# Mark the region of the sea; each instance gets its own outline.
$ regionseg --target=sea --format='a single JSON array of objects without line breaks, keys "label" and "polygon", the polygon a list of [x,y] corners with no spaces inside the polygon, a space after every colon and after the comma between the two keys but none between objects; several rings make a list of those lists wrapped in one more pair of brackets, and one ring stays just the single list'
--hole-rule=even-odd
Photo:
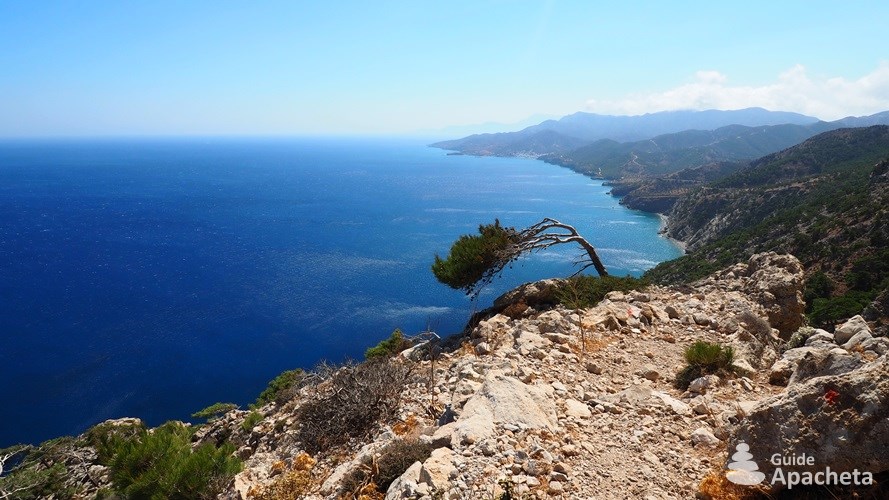
[{"label": "sea", "polygon": [[437,282],[429,269],[435,255],[445,256],[454,239],[496,219],[518,229],[550,216],[575,226],[598,250],[611,275],[637,275],[659,262],[680,256],[682,250],[659,234],[659,217],[621,207],[602,182],[534,159],[450,155],[417,139],[317,138],[204,138],[0,140],[0,447],[78,433],[107,419],[134,415],[155,426],[169,419],[183,419],[214,402],[233,402],[245,408],[280,371],[363,357],[364,351],[400,328],[409,335],[430,329],[442,336],[460,331],[472,312],[490,305],[497,295],[525,281],[573,274],[580,248],[555,248],[523,258],[484,291],[476,301]]}]

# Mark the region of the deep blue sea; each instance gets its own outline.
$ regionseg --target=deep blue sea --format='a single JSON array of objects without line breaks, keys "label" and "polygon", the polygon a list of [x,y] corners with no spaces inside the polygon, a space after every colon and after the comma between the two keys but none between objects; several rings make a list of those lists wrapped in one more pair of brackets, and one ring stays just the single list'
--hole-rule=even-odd
[{"label": "deep blue sea", "polygon": [[[322,359],[357,358],[397,327],[413,334],[430,325],[441,334],[459,331],[473,307],[464,294],[437,283],[428,269],[436,253],[444,255],[455,238],[499,217],[503,225],[524,226],[548,216],[573,224],[595,245],[611,274],[638,274],[660,261],[679,256],[680,250],[658,235],[659,218],[622,208],[599,182],[537,160],[446,155],[415,140],[351,139],[119,139],[113,140],[0,141],[0,447],[81,432],[91,425],[112,417],[139,416],[154,426],[168,419],[183,419],[216,400],[246,405],[281,371],[297,367],[310,368]],[[486,307],[497,294],[524,281],[570,274],[578,249],[539,253],[509,271],[481,296],[478,307]]]}]

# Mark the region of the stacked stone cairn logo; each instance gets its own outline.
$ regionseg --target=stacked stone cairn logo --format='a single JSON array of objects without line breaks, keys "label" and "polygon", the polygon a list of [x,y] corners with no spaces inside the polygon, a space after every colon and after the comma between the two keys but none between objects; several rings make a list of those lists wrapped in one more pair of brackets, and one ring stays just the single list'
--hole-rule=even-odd
[{"label": "stacked stone cairn logo", "polygon": [[741,441],[736,447],[736,452],[732,456],[733,461],[728,464],[728,469],[730,469],[726,474],[727,479],[735,484],[744,485],[756,485],[762,482],[765,478],[765,474],[758,471],[758,465],[752,460],[753,455],[749,453],[749,445]]}]

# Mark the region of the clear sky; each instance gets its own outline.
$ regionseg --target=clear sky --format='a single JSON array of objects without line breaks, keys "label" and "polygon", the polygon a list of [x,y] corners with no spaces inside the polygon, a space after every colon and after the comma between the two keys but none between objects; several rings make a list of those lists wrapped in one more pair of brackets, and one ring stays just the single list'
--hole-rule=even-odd
[{"label": "clear sky", "polygon": [[889,110],[889,44],[886,37],[889,2],[755,1],[734,2],[706,1],[595,2],[591,1],[273,1],[26,1],[0,0],[0,136],[239,134],[395,134],[485,122],[516,122],[534,114],[561,115],[582,111],[616,114],[637,114],[668,109],[734,109],[753,106],[802,112],[827,119]]}]

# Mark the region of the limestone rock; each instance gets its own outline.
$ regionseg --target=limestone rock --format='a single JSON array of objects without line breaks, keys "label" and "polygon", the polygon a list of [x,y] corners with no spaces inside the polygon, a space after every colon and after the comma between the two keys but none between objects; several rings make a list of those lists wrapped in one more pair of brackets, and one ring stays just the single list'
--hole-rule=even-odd
[{"label": "limestone rock", "polygon": [[854,370],[863,364],[861,358],[842,349],[836,348],[834,349],[816,349],[809,352],[799,360],[797,366],[789,380],[788,385],[795,384],[812,378],[832,375],[836,375]]},{"label": "limestone rock", "polygon": [[835,344],[835,339],[834,334],[828,332],[820,329],[816,329],[814,334],[813,334],[806,340],[805,345],[810,346],[824,342],[830,344]]},{"label": "limestone rock", "polygon": [[869,331],[863,330],[856,333],[846,342],[841,346],[846,350],[851,350],[857,347],[865,341],[873,338]]},{"label": "limestone rock", "polygon": [[642,377],[648,380],[655,381],[659,379],[661,375],[658,369],[654,365],[650,364],[645,364],[641,372]]},{"label": "limestone rock", "polygon": [[566,406],[566,410],[565,415],[580,418],[586,418],[591,416],[591,411],[588,405],[582,402],[572,399],[567,399],[565,402]]},{"label": "limestone rock", "polygon": [[[743,420],[732,436],[730,444],[745,441],[758,457],[768,457],[776,453],[786,457],[804,454],[815,458],[814,466],[794,466],[791,470],[812,472],[821,471],[828,465],[832,471],[869,471],[874,474],[889,471],[889,455],[885,452],[889,439],[889,398],[889,357],[885,356],[852,372],[812,379],[789,387],[786,391],[763,401]],[[770,477],[775,467],[767,460],[758,460],[761,471]]]},{"label": "limestone rock", "polygon": [[532,307],[536,307],[542,304],[553,304],[557,302],[555,295],[555,290],[566,280],[560,279],[547,279],[543,280],[524,284],[514,289],[507,292],[494,300],[493,307],[496,309],[502,309],[512,303],[522,300],[528,305]]},{"label": "limestone rock", "polygon": [[786,254],[780,255],[773,252],[754,254],[748,261],[748,270],[751,280],[745,291],[751,295],[766,311],[769,323],[780,332],[782,338],[787,338],[805,323],[804,311],[805,307],[802,294],[804,283],[804,275],[802,265],[796,257]]},{"label": "limestone rock", "polygon": [[769,375],[769,383],[774,385],[785,386],[787,385],[799,362],[807,354],[813,352],[819,349],[818,347],[809,346],[786,350],[781,358],[771,367]]},{"label": "limestone rock", "polygon": [[834,335],[836,343],[841,345],[847,342],[859,332],[866,332],[872,335],[871,331],[865,320],[860,315],[856,315],[848,320],[844,323],[836,328]]},{"label": "limestone rock", "polygon": [[708,390],[718,385],[720,381],[719,377],[715,375],[707,375],[693,380],[689,385],[688,390],[690,392],[700,394],[706,394]]},{"label": "limestone rock", "polygon": [[701,427],[692,432],[691,437],[691,441],[694,446],[714,447],[720,445],[721,441],[717,438],[709,428],[705,427]]},{"label": "limestone rock", "polygon": [[554,429],[557,424],[557,415],[554,402],[551,396],[552,392],[551,386],[528,385],[515,378],[495,373],[488,376],[478,391],[466,403],[454,431],[455,440],[461,443],[472,443],[493,436],[495,422],[508,423],[528,428]]},{"label": "limestone rock", "polygon": [[386,492],[385,500],[395,500],[411,498],[417,496],[417,489],[423,464],[418,461],[413,464],[400,476],[393,481]]},{"label": "limestone rock", "polygon": [[439,491],[447,491],[451,482],[452,476],[456,476],[457,472],[454,462],[456,455],[453,451],[447,448],[440,448],[433,451],[428,459],[423,463],[419,473],[419,481],[425,483],[431,487]]}]

